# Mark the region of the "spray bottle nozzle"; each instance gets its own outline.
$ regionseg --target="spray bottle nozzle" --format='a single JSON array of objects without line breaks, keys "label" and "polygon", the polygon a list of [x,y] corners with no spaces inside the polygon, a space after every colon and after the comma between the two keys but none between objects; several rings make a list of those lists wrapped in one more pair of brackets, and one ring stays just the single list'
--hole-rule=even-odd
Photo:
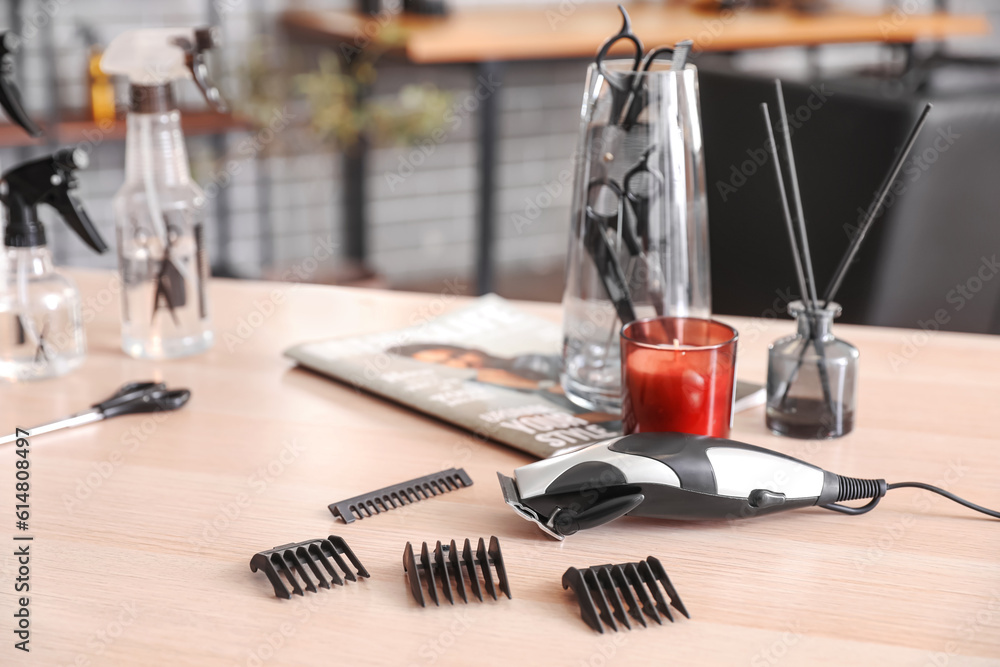
[{"label": "spray bottle nozzle", "polygon": [[222,97],[219,89],[210,79],[205,54],[209,50],[218,45],[221,41],[218,28],[212,27],[195,28],[193,41],[185,37],[175,39],[174,43],[181,47],[185,53],[185,62],[196,84],[208,103],[217,111],[221,113],[228,113],[228,107]]},{"label": "spray bottle nozzle", "polygon": [[15,81],[15,57],[20,49],[20,38],[12,32],[1,32],[0,37],[0,104],[10,118],[32,136],[37,137],[42,135],[42,131],[32,120],[24,110],[21,100],[21,96]]},{"label": "spray bottle nozzle", "polygon": [[33,247],[46,245],[44,228],[38,219],[37,208],[38,204],[48,204],[53,207],[73,230],[96,252],[101,253],[107,250],[107,245],[97,231],[82,205],[72,192],[77,185],[75,171],[88,167],[89,161],[87,153],[80,149],[63,149],[47,157],[24,163],[4,173],[0,189],[0,200],[8,209],[8,222],[5,232],[5,244],[9,247]]},{"label": "spray bottle nozzle", "polygon": [[102,57],[101,66],[105,73],[113,75],[127,75],[132,86],[164,86],[177,79],[192,78],[210,105],[219,112],[229,111],[218,88],[210,79],[205,53],[220,44],[219,30],[213,27],[197,28],[170,28],[137,30],[124,33],[112,40]]}]

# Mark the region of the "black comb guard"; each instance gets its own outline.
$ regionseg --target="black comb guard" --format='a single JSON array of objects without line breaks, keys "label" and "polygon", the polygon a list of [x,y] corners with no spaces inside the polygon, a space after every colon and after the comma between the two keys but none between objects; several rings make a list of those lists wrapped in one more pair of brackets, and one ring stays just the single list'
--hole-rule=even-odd
[{"label": "black comb guard", "polygon": [[339,517],[346,523],[394,509],[417,501],[472,485],[472,480],[463,469],[452,468],[437,473],[414,479],[345,500],[333,503],[328,506],[333,515]]},{"label": "black comb guard", "polygon": [[603,565],[580,569],[571,567],[564,573],[562,581],[563,589],[572,588],[578,599],[583,620],[592,628],[603,634],[602,620],[617,632],[619,623],[631,630],[630,616],[646,627],[645,614],[662,625],[662,616],[666,616],[673,623],[674,618],[657,584],[661,584],[669,597],[670,604],[686,617],[690,616],[659,560],[651,556],[644,561],[614,565]]},{"label": "black comb guard", "polygon": [[[320,586],[329,589],[331,584],[344,585],[344,579],[357,582],[357,576],[368,578],[370,575],[341,536],[330,535],[327,539],[317,539],[283,545],[255,554],[249,563],[252,572],[263,571],[273,586],[275,594],[278,598],[290,599],[291,595],[286,582],[295,594],[304,595],[303,589],[316,593],[318,589],[307,571],[311,571]],[[324,576],[323,569],[328,574],[329,580]],[[343,578],[337,569],[343,572]]]},{"label": "black comb guard", "polygon": [[[472,594],[480,601],[484,601],[482,587],[494,600],[498,599],[497,588],[494,584],[490,569],[491,564],[496,573],[499,590],[511,600],[511,592],[498,539],[494,535],[490,540],[488,549],[483,538],[479,538],[477,550],[473,551],[470,540],[466,539],[461,553],[454,539],[448,546],[439,541],[431,554],[426,541],[422,545],[418,564],[412,544],[408,542],[404,550],[403,565],[413,597],[422,607],[426,606],[423,590],[425,586],[433,603],[439,606],[437,580],[441,582],[440,586],[446,600],[451,604],[455,603],[454,590],[464,602],[468,603],[467,584]],[[482,574],[483,584],[481,588],[476,566],[477,562]]]}]

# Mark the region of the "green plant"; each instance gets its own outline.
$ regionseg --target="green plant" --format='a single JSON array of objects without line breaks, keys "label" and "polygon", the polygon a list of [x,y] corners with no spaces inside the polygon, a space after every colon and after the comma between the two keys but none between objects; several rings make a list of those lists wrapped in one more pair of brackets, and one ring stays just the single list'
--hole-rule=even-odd
[{"label": "green plant", "polygon": [[306,98],[311,110],[311,126],[322,139],[333,141],[342,149],[350,149],[363,137],[377,144],[403,144],[412,143],[428,136],[443,124],[443,118],[452,102],[452,93],[440,90],[432,84],[408,84],[392,95],[371,96],[367,94],[373,85],[377,76],[375,65],[377,54],[370,54],[358,59],[347,68],[343,67],[339,56],[331,52],[320,55],[317,71],[295,76],[295,87]]}]

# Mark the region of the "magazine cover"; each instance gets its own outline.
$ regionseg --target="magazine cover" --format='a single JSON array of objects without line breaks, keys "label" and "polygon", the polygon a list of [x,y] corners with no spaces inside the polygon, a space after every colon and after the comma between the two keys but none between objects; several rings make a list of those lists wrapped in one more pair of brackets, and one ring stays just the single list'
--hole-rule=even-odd
[{"label": "magazine cover", "polygon": [[305,343],[286,350],[285,355],[308,368],[454,424],[484,437],[545,458],[621,434],[619,416],[587,411],[571,403],[564,395],[559,380],[561,361],[561,326],[525,313],[495,294],[478,298],[466,307],[405,329],[351,338]]}]

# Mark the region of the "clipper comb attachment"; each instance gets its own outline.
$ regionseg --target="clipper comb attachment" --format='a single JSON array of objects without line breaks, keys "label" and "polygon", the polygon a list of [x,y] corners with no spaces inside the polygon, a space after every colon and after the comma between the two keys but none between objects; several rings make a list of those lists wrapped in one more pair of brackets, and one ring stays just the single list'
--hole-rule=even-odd
[{"label": "clipper comb attachment", "polygon": [[627,630],[632,628],[630,616],[646,627],[645,613],[662,626],[661,614],[673,622],[674,618],[657,584],[661,583],[670,599],[670,604],[686,617],[690,616],[659,560],[651,556],[644,561],[614,565],[603,565],[580,569],[571,567],[564,573],[562,581],[563,589],[572,588],[578,599],[583,620],[592,628],[603,634],[602,620],[617,632],[619,621]]},{"label": "clipper comb attachment", "polygon": [[[318,591],[306,568],[312,572],[320,586],[329,589],[331,584],[344,585],[344,579],[356,582],[357,578],[352,570],[357,569],[357,576],[368,578],[369,574],[342,537],[331,535],[325,539],[317,539],[283,545],[255,554],[249,563],[253,573],[262,569],[273,586],[276,597],[290,599],[291,595],[285,584],[289,584],[295,594],[304,595],[303,588],[314,593]],[[344,573],[342,578],[331,561]],[[329,576],[329,582],[323,573],[320,564]],[[296,573],[302,584],[296,579]]]},{"label": "clipper comb attachment", "polygon": [[472,485],[472,480],[463,469],[452,468],[434,474],[428,475],[328,505],[332,514],[339,517],[346,523],[394,509],[417,501]]},{"label": "clipper comb attachment", "polygon": [[445,599],[455,605],[453,587],[462,601],[468,603],[466,584],[467,580],[473,595],[480,601],[484,600],[476,567],[477,562],[481,571],[485,590],[495,600],[499,599],[490,570],[490,564],[496,572],[499,590],[511,599],[511,592],[498,539],[494,535],[490,540],[488,549],[483,538],[478,539],[478,548],[473,552],[470,540],[466,539],[461,552],[453,539],[448,546],[439,540],[431,553],[427,542],[423,542],[418,561],[411,543],[406,544],[403,557],[403,565],[413,597],[422,607],[426,606],[423,590],[424,586],[435,605],[440,605],[436,580],[440,580]]}]

